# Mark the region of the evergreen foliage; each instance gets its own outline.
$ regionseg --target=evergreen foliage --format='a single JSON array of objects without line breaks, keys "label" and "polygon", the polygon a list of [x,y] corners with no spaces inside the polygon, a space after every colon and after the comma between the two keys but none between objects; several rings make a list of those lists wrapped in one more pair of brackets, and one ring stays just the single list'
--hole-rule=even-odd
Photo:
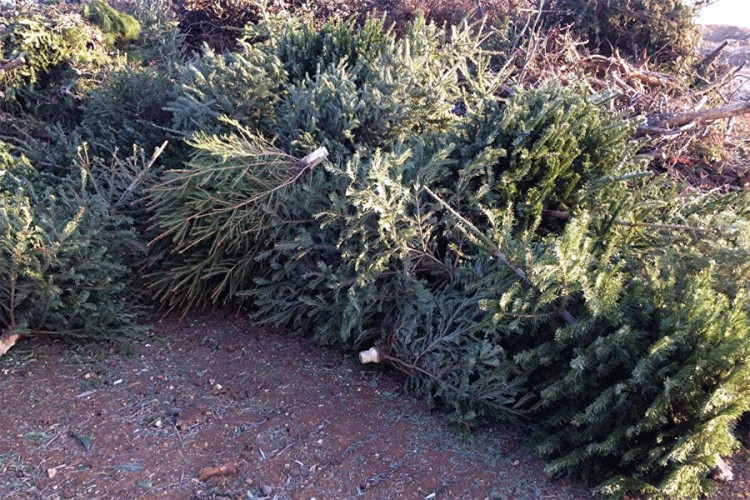
[{"label": "evergreen foliage", "polygon": [[164,140],[164,133],[157,125],[169,125],[170,116],[160,110],[173,83],[155,69],[123,69],[124,58],[107,54],[102,31],[81,17],[78,6],[21,6],[8,13],[2,39],[3,57],[23,62],[0,75],[5,85],[2,102],[3,116],[0,132],[2,151],[0,202],[0,291],[0,330],[12,330],[23,334],[44,334],[102,338],[115,338],[139,331],[132,284],[133,272],[145,258],[145,246],[139,234],[145,224],[145,208],[139,198],[153,175],[155,158],[149,159],[135,141],[152,150]]},{"label": "evergreen foliage", "polygon": [[[555,0],[552,4],[555,12],[564,11],[563,22],[573,24],[574,30],[588,39],[589,46],[599,52],[606,53],[616,50],[624,55],[639,58],[643,56],[672,65],[692,59],[699,39],[699,31],[693,20],[695,13],[694,7],[681,0]],[[560,15],[556,13],[550,17],[550,22],[560,22]]]},{"label": "evergreen foliage", "polygon": [[[748,408],[747,317],[748,242],[740,235],[747,226],[747,196],[669,197],[675,187],[646,173],[636,158],[629,125],[602,110],[601,103],[551,85],[531,92],[520,92],[508,102],[494,99],[464,102],[465,115],[455,115],[442,126],[410,134],[382,135],[349,144],[324,104],[347,100],[300,98],[323,116],[313,139],[332,147],[334,161],[299,180],[288,174],[275,182],[284,189],[283,199],[269,203],[238,189],[236,197],[261,202],[255,211],[235,218],[231,225],[262,215],[266,229],[260,238],[241,224],[231,234],[214,201],[194,213],[214,228],[208,234],[182,224],[182,244],[258,245],[239,261],[256,273],[255,284],[240,294],[254,299],[257,319],[283,325],[325,343],[381,347],[389,363],[409,374],[412,390],[453,407],[462,423],[490,416],[534,425],[542,452],[551,457],[550,472],[572,474],[600,482],[599,491],[614,498],[636,490],[648,495],[689,498],[712,489],[705,476],[719,455],[729,453],[737,445],[730,426]],[[202,184],[237,165],[220,200],[242,185],[256,192],[238,158],[262,159],[247,129],[236,139],[201,138],[200,147],[227,162],[185,172],[175,187]],[[732,287],[718,280],[736,262]],[[347,92],[340,80],[328,80],[326,87]],[[181,283],[172,279],[169,294],[180,293]],[[188,219],[175,205],[173,220]],[[295,145],[280,133],[278,142]]]},{"label": "evergreen foliage", "polygon": [[141,25],[133,16],[119,11],[113,8],[103,0],[93,0],[83,8],[83,16],[102,30],[106,37],[107,42],[111,45],[137,41],[141,32]]},{"label": "evergreen foliage", "polygon": [[294,158],[280,151],[267,142],[235,123],[237,133],[233,135],[213,136],[198,133],[191,144],[196,152],[185,168],[168,172],[163,181],[153,188],[155,194],[152,204],[158,218],[159,237],[151,245],[167,239],[166,249],[175,256],[164,261],[155,278],[158,298],[171,306],[187,307],[235,298],[238,291],[250,285],[256,269],[255,258],[272,228],[269,218],[279,212],[291,186],[311,170]]},{"label": "evergreen foliage", "polygon": [[[738,445],[731,427],[750,407],[749,329],[750,259],[750,200],[746,192],[687,194],[677,182],[650,174],[638,157],[632,126],[604,108],[608,97],[550,83],[497,95],[504,78],[481,45],[485,35],[468,26],[441,29],[418,18],[397,37],[380,20],[332,21],[317,29],[312,21],[263,16],[248,8],[254,24],[244,26],[234,52],[220,53],[208,47],[182,66],[176,39],[159,67],[121,67],[107,74],[96,89],[87,89],[66,119],[44,129],[46,145],[15,134],[14,147],[26,141],[27,155],[4,145],[0,149],[0,330],[100,337],[133,333],[135,314],[125,295],[134,276],[168,309],[251,303],[254,320],[278,324],[323,343],[355,348],[379,347],[388,363],[405,373],[412,391],[453,409],[456,421],[466,424],[485,419],[509,420],[530,429],[553,474],[570,474],[596,483],[598,492],[617,499],[636,491],[653,498],[694,498],[713,489],[708,470]],[[79,57],[58,23],[37,17],[13,20],[2,39],[3,59],[29,53],[28,64],[0,76],[5,87],[3,106],[21,120],[64,71],[73,71]],[[611,2],[585,2],[594,35],[632,49],[661,50],[685,14],[672,2],[656,2],[667,25],[644,28]],[[186,139],[163,172],[154,162],[168,133]],[[328,160],[316,166],[299,159],[323,145],[329,152]],[[151,236],[148,274],[143,273],[144,239]]]},{"label": "evergreen foliage", "polygon": [[130,61],[137,62],[141,65],[160,69],[165,74],[172,78],[176,68],[184,63],[186,51],[185,37],[180,31],[171,0],[134,0],[127,11],[141,24],[141,34],[138,40],[127,47],[127,54]]},{"label": "evergreen foliage", "polygon": [[[419,20],[402,40],[385,31],[380,21],[369,20],[358,34],[355,24],[335,22],[323,33],[335,33],[339,48],[320,52],[320,36],[307,24],[292,21],[285,27],[272,18],[268,24],[256,27],[257,31],[276,35],[259,42],[241,44],[241,52],[219,56],[210,51],[183,73],[175,101],[167,108],[174,113],[174,127],[190,138],[194,130],[229,131],[227,124],[233,121],[251,131],[256,141],[265,142],[262,137],[277,136],[274,146],[299,158],[320,146],[327,147],[334,162],[344,161],[360,149],[407,139],[410,135],[437,130],[456,120],[453,110],[466,89],[459,85],[460,74],[479,53],[479,42],[469,29],[457,30],[448,42],[446,32]],[[178,235],[193,249],[191,231],[203,235],[203,228],[245,227],[246,211],[225,212],[222,199],[234,199],[246,189],[254,190],[254,179],[245,175],[246,159],[257,157],[258,149],[218,149],[212,162],[204,167],[202,160],[189,177],[180,169],[167,173],[165,183],[155,189],[155,229]],[[238,246],[243,252],[228,251],[228,238],[221,237],[214,244],[213,236],[205,241],[211,253],[198,256],[180,246],[153,244],[156,253],[165,256],[168,264],[161,263],[153,278],[159,285],[157,295],[167,300],[169,306],[206,305],[216,301],[237,300],[236,292],[248,285],[247,271],[255,269],[257,242],[247,241]],[[323,198],[291,191],[284,205],[295,220],[307,221],[328,205],[329,182],[336,182],[343,196],[347,182],[320,167],[310,175],[308,194],[318,190]],[[201,154],[220,143],[221,139],[200,135],[190,143]],[[211,276],[220,289],[191,280],[189,287],[180,286],[186,274]],[[180,182],[197,182],[207,194],[195,200],[192,188],[183,190]],[[208,184],[217,168],[240,178]],[[282,223],[277,232],[295,231],[306,226],[303,222],[294,227]],[[317,72],[300,76],[303,61]],[[297,71],[300,79],[290,76],[286,71]],[[258,235],[251,232],[246,234],[249,241]],[[173,224],[184,227],[176,233]]]},{"label": "evergreen foliage", "polygon": [[179,69],[173,98],[168,103],[165,109],[173,115],[172,128],[187,138],[194,132],[217,133],[230,128],[220,118],[225,117],[251,127],[263,130],[272,128],[265,123],[273,119],[274,107],[281,96],[284,76],[280,61],[270,52],[250,43],[242,43],[237,52],[219,54],[206,47],[203,55],[190,61]]},{"label": "evergreen foliage", "polygon": [[134,237],[134,231],[129,218],[117,212],[117,207],[126,202],[133,192],[117,186],[125,181],[113,182],[115,169],[106,180],[102,170],[82,161],[80,175],[60,180],[35,171],[25,158],[14,156],[4,146],[0,174],[0,328],[23,334],[46,334],[85,337],[112,338],[137,332],[135,308],[125,299],[130,271],[126,263],[144,251]]},{"label": "evergreen foliage", "polygon": [[[96,27],[92,26],[76,14],[68,13],[53,17],[48,17],[35,13],[25,15],[22,11],[13,15],[0,16],[0,23],[7,27],[0,36],[0,58],[6,61],[19,61],[19,65],[0,74],[0,103],[5,110],[23,109],[41,115],[37,108],[46,101],[57,101],[60,97],[42,99],[49,87],[54,87],[59,97],[61,87],[71,92],[74,87],[85,92],[92,83],[92,79],[77,77],[82,72],[96,73],[102,68],[116,63],[107,53],[102,43],[103,35]],[[60,108],[48,105],[52,110],[42,116],[53,117],[60,114]],[[74,103],[66,102],[69,109]],[[63,94],[68,101],[71,95]]]},{"label": "evergreen foliage", "polygon": [[152,152],[166,140],[168,128],[172,125],[172,114],[164,109],[165,100],[172,95],[174,83],[164,68],[125,67],[108,73],[104,81],[95,89],[90,92],[82,105],[81,128],[81,135],[90,145],[91,152],[105,158],[117,151],[130,151],[134,144],[148,152]]}]

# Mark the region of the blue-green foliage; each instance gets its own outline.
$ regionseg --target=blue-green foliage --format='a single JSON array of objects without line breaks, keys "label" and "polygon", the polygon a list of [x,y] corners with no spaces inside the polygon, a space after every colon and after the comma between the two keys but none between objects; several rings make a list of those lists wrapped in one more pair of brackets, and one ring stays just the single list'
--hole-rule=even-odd
[{"label": "blue-green foliage", "polygon": [[174,83],[165,72],[163,68],[148,68],[127,67],[109,73],[99,87],[91,91],[82,105],[81,130],[80,134],[89,143],[93,153],[107,158],[117,151],[128,153],[135,144],[150,154],[165,141],[168,129],[171,125],[172,114],[164,109],[165,102],[172,94]]},{"label": "blue-green foliage", "polygon": [[[413,391],[454,409],[457,420],[505,419],[529,426],[553,473],[565,473],[595,481],[600,492],[617,498],[635,490],[654,497],[693,498],[713,487],[705,475],[717,458],[737,447],[730,427],[750,405],[747,340],[750,269],[748,194],[685,194],[675,182],[650,175],[638,159],[630,124],[604,109],[600,97],[548,83],[501,99],[495,94],[501,80],[471,29],[442,30],[418,20],[398,39],[377,20],[328,23],[319,30],[304,22],[271,18],[251,27],[235,53],[205,52],[177,71],[175,84],[146,68],[114,73],[83,105],[82,133],[98,156],[134,142],[153,148],[167,132],[185,140],[190,160],[172,167],[149,189],[148,206],[136,204],[151,165],[146,162],[81,158],[75,170],[38,168],[6,151],[0,187],[1,327],[25,331],[97,332],[104,325],[127,328],[123,285],[140,255],[130,211],[153,214],[150,275],[142,276],[167,309],[251,302],[256,320],[278,324],[327,344],[382,348],[387,362],[406,373]],[[323,145],[329,152],[327,161],[313,165],[301,159]],[[167,102],[164,110],[145,94],[150,87]]]},{"label": "blue-green foliage", "polygon": [[[457,33],[449,43],[444,32],[419,20],[402,40],[385,31],[381,22],[370,20],[358,31],[353,23],[334,23],[319,33],[307,25],[293,21],[286,24],[275,21],[254,28],[261,34],[240,45],[240,52],[220,56],[208,51],[203,59],[196,60],[182,73],[175,100],[170,105],[176,130],[189,137],[198,132],[229,132],[245,126],[264,138],[274,137],[276,146],[300,158],[320,146],[328,148],[330,158],[340,163],[362,149],[403,141],[414,135],[439,130],[457,119],[453,109],[465,90],[459,85],[460,71],[480,49],[468,30]],[[216,154],[212,161],[194,163],[187,176],[180,168],[168,174],[163,188],[154,192],[155,227],[166,234],[155,247],[169,256],[154,273],[159,295],[175,307],[239,299],[234,291],[250,286],[258,271],[255,253],[245,251],[246,245],[235,245],[215,232],[213,238],[205,235],[235,223],[240,228],[253,214],[245,209],[226,214],[224,199],[234,199],[242,179],[249,179],[246,164],[255,158],[240,151]],[[330,205],[330,197],[343,195],[349,181],[323,164],[306,176],[305,196],[292,196],[283,209],[305,221]],[[296,80],[291,74],[303,61],[316,71]],[[304,223],[292,228],[283,224],[268,231],[287,234],[307,227]],[[248,236],[262,243],[271,236],[255,231]],[[335,45],[333,49],[321,51],[322,38]],[[192,241],[187,230],[203,235],[198,242]],[[330,242],[332,238],[321,233],[308,236]],[[210,155],[210,150],[198,147],[200,158]],[[226,175],[216,176],[214,171],[220,165]]]},{"label": "blue-green foliage", "polygon": [[98,193],[91,193],[90,188],[97,180],[88,178],[89,172],[83,168],[79,174],[63,180],[37,173],[25,158],[12,155],[3,145],[0,167],[0,330],[27,334],[46,334],[85,337],[114,338],[137,331],[133,306],[127,302],[125,292],[130,271],[125,262],[144,250],[135,241],[133,228],[128,218],[116,213],[110,203]]},{"label": "blue-green foliage", "polygon": [[[483,75],[476,57],[464,82],[447,79],[432,93],[440,99],[423,101],[383,75],[400,74],[418,80],[416,71],[397,65],[386,71],[339,61],[284,87],[271,118],[281,148],[299,156],[322,144],[331,151],[331,161],[299,176],[292,171],[282,176],[283,195],[248,211],[226,211],[214,199],[261,199],[274,184],[246,162],[264,162],[273,149],[234,142],[233,135],[198,140],[202,161],[170,176],[175,185],[157,193],[160,222],[180,236],[180,272],[191,269],[191,281],[163,267],[164,296],[177,308],[184,299],[200,302],[200,276],[211,277],[213,297],[252,299],[256,319],[279,324],[323,342],[359,347],[378,344],[391,364],[408,374],[412,390],[454,408],[457,419],[498,418],[532,425],[541,452],[550,457],[549,472],[571,474],[597,482],[599,491],[614,498],[635,490],[649,495],[689,498],[712,489],[705,477],[719,455],[729,454],[737,444],[730,426],[748,407],[747,297],[748,256],[746,195],[678,195],[679,186],[648,174],[637,158],[630,125],[604,110],[597,99],[552,85],[518,93],[511,100],[475,96]],[[363,89],[380,85],[405,100],[403,115],[382,96],[371,100]],[[261,212],[264,223],[260,231],[236,231]],[[208,267],[215,255],[223,260],[220,266]],[[193,295],[180,296],[189,282]],[[250,139],[253,129],[239,129]]]}]

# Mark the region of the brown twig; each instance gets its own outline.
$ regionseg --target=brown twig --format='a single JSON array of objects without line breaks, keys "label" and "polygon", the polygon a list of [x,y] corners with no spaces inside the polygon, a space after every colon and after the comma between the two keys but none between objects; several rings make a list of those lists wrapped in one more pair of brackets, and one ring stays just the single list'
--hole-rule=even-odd
[{"label": "brown twig", "polygon": [[698,68],[699,71],[703,71],[711,64],[716,60],[722,51],[728,44],[728,40],[725,40],[721,45],[709,54],[699,63]]},{"label": "brown twig", "polygon": [[636,67],[626,61],[618,56],[612,56],[610,57],[594,54],[585,58],[580,61],[581,66],[592,69],[596,69],[608,73],[615,69],[628,78],[637,80],[644,84],[651,86],[658,86],[670,88],[681,86],[681,82],[673,76],[658,72]]},{"label": "brown twig", "polygon": [[680,127],[693,124],[698,124],[750,113],[750,101],[747,101],[707,110],[701,111],[695,111],[677,114],[666,117],[655,123],[638,127],[636,132],[636,136],[649,135],[659,135],[675,133],[674,129]]},{"label": "brown twig", "polygon": [[9,61],[5,61],[0,64],[0,73],[5,73],[3,72],[9,71],[15,68],[23,65],[27,61],[21,56],[19,56],[14,59]]}]

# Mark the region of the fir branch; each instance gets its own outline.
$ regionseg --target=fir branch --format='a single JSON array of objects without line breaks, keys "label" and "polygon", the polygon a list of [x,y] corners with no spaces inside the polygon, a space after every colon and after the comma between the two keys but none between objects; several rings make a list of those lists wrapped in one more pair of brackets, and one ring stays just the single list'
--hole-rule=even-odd
[{"label": "fir branch", "polygon": [[[612,223],[623,226],[636,227],[643,227],[659,229],[682,231],[687,231],[705,233],[716,233],[719,231],[715,228],[710,228],[693,226],[678,224],[653,223],[636,221],[632,222],[625,221],[621,219],[614,219]],[[542,210],[542,216],[550,218],[565,221],[569,220],[574,216],[571,212],[555,210]]]},{"label": "fir branch", "polygon": [[[467,228],[472,235],[488,246],[490,255],[497,259],[512,271],[518,279],[531,289],[541,295],[541,292],[531,281],[523,270],[514,265],[503,251],[498,247],[472,223],[456,211],[427,187],[428,186],[421,187],[434,199],[445,208]],[[563,307],[555,306],[556,314],[569,326],[577,325],[578,321],[574,315],[573,315]]]}]

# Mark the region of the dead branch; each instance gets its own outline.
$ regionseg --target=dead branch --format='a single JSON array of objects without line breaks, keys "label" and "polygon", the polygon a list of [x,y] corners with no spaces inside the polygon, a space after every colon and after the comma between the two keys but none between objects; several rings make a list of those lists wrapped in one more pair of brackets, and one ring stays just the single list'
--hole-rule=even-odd
[{"label": "dead branch", "polygon": [[655,123],[643,126],[637,128],[636,136],[649,135],[661,135],[678,133],[673,129],[688,126],[694,126],[703,123],[750,113],[750,101],[747,101],[702,111],[695,111],[677,114],[666,117]]},{"label": "dead branch", "polygon": [[9,61],[0,62],[0,74],[5,73],[3,72],[9,71],[26,63],[25,59],[21,56],[19,56],[14,59]]},{"label": "dead branch", "polygon": [[199,473],[199,481],[205,481],[213,477],[222,476],[237,475],[239,472],[239,468],[237,464],[233,463],[223,465],[216,467],[206,467],[202,469]]},{"label": "dead branch", "polygon": [[691,123],[683,127],[672,129],[650,126],[646,125],[637,127],[635,137],[641,137],[646,135],[653,136],[664,136],[679,135],[695,128],[696,124],[695,123]]},{"label": "dead branch", "polygon": [[718,57],[724,48],[728,45],[728,41],[726,39],[719,47],[709,54],[699,63],[698,68],[699,71],[703,71],[715,61]]},{"label": "dead branch", "polygon": [[594,54],[581,60],[580,64],[584,67],[610,73],[613,69],[617,70],[624,76],[630,79],[637,80],[644,84],[651,86],[658,86],[670,88],[682,86],[681,82],[673,76],[641,68],[636,67],[619,57],[612,56],[610,57]]},{"label": "dead branch", "polygon": [[702,88],[680,97],[681,100],[689,102],[700,96],[707,94],[715,90],[721,90],[736,78],[735,77],[745,68],[746,63],[742,63],[741,65],[737,66],[723,74],[719,78],[712,82],[707,82],[708,86]]}]

